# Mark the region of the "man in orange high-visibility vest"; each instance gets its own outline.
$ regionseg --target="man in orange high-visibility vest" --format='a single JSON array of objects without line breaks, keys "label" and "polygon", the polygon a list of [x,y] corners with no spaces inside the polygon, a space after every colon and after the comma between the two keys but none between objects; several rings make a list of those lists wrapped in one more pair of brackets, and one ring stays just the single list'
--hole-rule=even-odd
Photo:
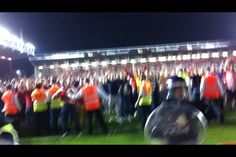
[{"label": "man in orange high-visibility vest", "polygon": [[43,88],[41,83],[37,83],[34,91],[32,92],[31,97],[33,102],[33,106],[34,118],[35,131],[37,135],[40,135],[41,132],[39,132],[43,129],[49,133],[49,119],[48,106],[46,100],[46,94]]},{"label": "man in orange high-visibility vest", "polygon": [[19,117],[20,109],[21,111],[21,106],[18,100],[16,93],[15,94],[12,90],[12,86],[10,85],[8,85],[7,88],[7,90],[3,95],[1,99],[2,99],[4,103],[4,107],[2,111],[3,112],[5,113],[6,118],[9,123],[11,123],[15,121]]},{"label": "man in orange high-visibility vest", "polygon": [[[223,87],[218,77],[214,74],[212,70],[211,71],[209,66],[207,70],[206,76],[202,78],[200,86],[200,98],[203,99],[208,106],[206,109],[207,115],[209,121],[213,118],[211,114],[211,113],[215,115],[214,117],[216,117],[222,124],[224,120],[223,113],[223,106],[221,106],[219,99],[224,96],[224,92]],[[212,111],[214,112],[209,112]]]},{"label": "man in orange high-visibility vest", "polygon": [[84,86],[80,89],[78,93],[74,94],[72,93],[68,93],[68,97],[72,99],[73,100],[80,99],[82,98],[84,104],[88,119],[89,134],[91,134],[93,133],[92,122],[93,117],[95,114],[96,119],[99,123],[102,129],[103,133],[107,133],[107,127],[104,121],[104,119],[100,109],[101,107],[99,99],[99,95],[102,98],[104,93],[102,93],[100,92],[102,91],[97,88],[98,87],[91,84],[89,78],[86,78],[85,81]]},{"label": "man in orange high-visibility vest", "polygon": [[58,85],[57,80],[54,76],[52,79],[52,83],[51,87],[47,90],[46,95],[47,97],[47,101],[50,105],[50,125],[51,133],[53,133],[58,134],[59,132],[59,122],[61,109],[63,105],[63,103],[60,98],[57,98],[52,100],[52,96],[60,89],[59,83]]}]

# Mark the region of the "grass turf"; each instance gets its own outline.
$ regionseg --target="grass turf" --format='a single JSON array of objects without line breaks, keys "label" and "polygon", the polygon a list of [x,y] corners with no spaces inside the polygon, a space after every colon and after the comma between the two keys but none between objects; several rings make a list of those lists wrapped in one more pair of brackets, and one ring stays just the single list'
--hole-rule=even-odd
[{"label": "grass turf", "polygon": [[[73,145],[78,145],[83,144],[81,145],[97,144],[101,145],[102,144],[110,144],[114,145],[121,144],[149,144],[144,138],[143,133],[137,121],[135,120],[131,123],[126,122],[123,124],[112,123],[109,128],[110,132],[108,135],[95,134],[93,135],[80,135],[82,136],[74,135],[69,135],[63,138],[59,136],[32,137],[20,138],[20,144],[31,145],[37,144],[42,145],[68,145],[66,144]],[[212,123],[208,126],[206,136],[205,144],[219,144],[236,142],[236,112],[227,112],[225,120],[225,124]]]}]

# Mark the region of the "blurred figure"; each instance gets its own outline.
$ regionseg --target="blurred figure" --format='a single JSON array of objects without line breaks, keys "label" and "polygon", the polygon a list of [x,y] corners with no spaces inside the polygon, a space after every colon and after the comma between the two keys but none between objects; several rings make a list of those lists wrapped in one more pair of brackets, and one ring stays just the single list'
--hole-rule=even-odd
[{"label": "blurred figure", "polygon": [[151,110],[153,110],[161,103],[160,101],[159,86],[157,75],[156,77],[153,72],[151,72],[150,76],[151,80],[152,92],[151,96],[152,94],[152,101]]},{"label": "blurred figure", "polygon": [[214,69],[213,67],[210,71],[210,67],[208,67],[207,70],[205,77],[202,78],[200,88],[200,99],[204,99],[202,100],[206,103],[207,107],[205,110],[206,117],[207,117],[209,121],[215,117],[222,123],[224,122],[223,110],[223,106],[221,106],[219,99],[224,96],[224,92],[223,87],[220,81],[216,75],[214,73]]},{"label": "blurred figure", "polygon": [[[68,87],[68,86],[64,80],[62,80],[61,83],[62,87],[52,96],[52,100],[54,100],[60,98],[63,102],[64,104],[61,110],[61,121],[63,137],[68,134],[69,131],[70,133],[69,126],[70,128],[69,124],[74,123],[75,125],[76,133],[79,134],[80,132],[80,126],[78,117],[75,105],[75,103],[69,99],[67,95]],[[69,116],[71,121],[70,123],[69,121]]]},{"label": "blurred figure", "polygon": [[3,139],[0,140],[0,144],[7,145],[5,144],[10,144],[19,145],[19,137],[17,132],[12,124],[12,123],[6,121],[5,117],[3,112],[0,112],[0,137],[5,139],[6,134],[7,135],[11,135],[11,136],[10,140],[8,137],[7,140],[8,141],[3,141],[3,143],[1,143]]},{"label": "blurred figure", "polygon": [[31,134],[32,134],[33,128],[33,102],[31,98],[31,95],[34,89],[34,85],[32,81],[28,79],[26,82],[26,90],[25,94],[26,106],[25,114],[26,118],[26,126],[28,134],[28,135]]},{"label": "blurred figure", "polygon": [[3,94],[1,98],[2,99],[4,103],[4,107],[2,111],[3,112],[4,112],[6,118],[6,122],[9,123],[13,123],[13,125],[17,128],[19,128],[18,124],[18,120],[21,109],[21,106],[18,100],[16,93],[15,94],[12,90],[12,86],[11,85],[7,85],[6,90]]},{"label": "blurred figure", "polygon": [[109,122],[111,122],[113,117],[112,115],[115,114],[117,115],[118,113],[118,98],[117,96],[119,88],[119,82],[117,79],[116,81],[115,74],[111,74],[110,76],[110,80],[108,81],[109,95],[109,110],[110,118]]},{"label": "blurred figure", "polygon": [[234,66],[235,65],[233,61],[231,60],[227,60],[225,64],[225,68],[224,66],[225,71],[225,75],[224,82],[226,85],[226,92],[225,105],[230,107],[231,109],[235,109],[236,103],[236,72]]},{"label": "blurred figure", "polygon": [[17,97],[21,106],[21,111],[19,115],[19,119],[18,120],[20,128],[18,131],[18,132],[20,135],[22,134],[26,134],[24,133],[26,128],[25,119],[25,114],[26,104],[25,93],[26,95],[25,90],[25,85],[23,81],[24,80],[21,80],[17,87]]},{"label": "blurred figure", "polygon": [[140,92],[137,100],[135,104],[135,108],[139,107],[138,108],[138,110],[140,114],[142,123],[142,128],[144,128],[146,121],[151,111],[151,104],[152,100],[151,93],[152,92],[151,81],[144,75],[142,75],[142,83],[140,88]]},{"label": "blurred figure", "polygon": [[191,97],[191,101],[196,104],[196,105],[200,103],[200,89],[201,77],[198,70],[196,69],[194,69],[193,74],[190,78],[190,85]]},{"label": "blurred figure", "polygon": [[168,91],[167,95],[166,100],[184,101],[188,101],[188,88],[184,79],[180,77],[176,76],[173,76],[169,78],[167,82],[167,87]]},{"label": "blurred figure", "polygon": [[85,85],[75,94],[71,93],[68,93],[68,97],[72,99],[73,100],[81,99],[82,98],[87,114],[88,122],[88,133],[91,134],[93,133],[93,126],[92,128],[93,117],[95,114],[96,119],[99,123],[102,129],[103,133],[107,133],[108,132],[106,124],[105,124],[103,116],[100,109],[101,107],[99,100],[99,96],[101,96],[104,94],[100,94],[100,92],[97,88],[96,86],[90,84],[90,80],[87,78],[86,78],[84,83]]},{"label": "blurred figure", "polygon": [[57,84],[57,80],[54,76],[51,81],[51,86],[48,90],[46,94],[47,96],[47,101],[50,105],[49,104],[50,108],[50,125],[51,133],[55,133],[55,134],[59,133],[59,121],[61,109],[63,104],[61,100],[58,98],[53,99],[53,100],[51,99],[52,97],[59,89],[60,88],[58,82]]},{"label": "blurred figure", "polygon": [[166,88],[167,77],[169,77],[165,75],[164,71],[160,71],[159,80],[159,86],[160,98],[160,102],[164,101],[166,97],[167,93]]},{"label": "blurred figure", "polygon": [[182,67],[179,71],[178,76],[179,77],[183,78],[185,81],[187,86],[189,86],[190,82],[190,80],[189,76],[187,72],[187,69],[186,68],[182,69]]},{"label": "blurred figure", "polygon": [[49,132],[49,120],[48,105],[46,99],[46,94],[43,88],[41,83],[37,83],[34,91],[32,92],[31,96],[33,103],[34,118],[35,130],[36,135],[40,135],[42,130],[45,130],[48,134]]},{"label": "blurred figure", "polygon": [[[129,115],[131,111],[130,111],[132,107],[131,100],[131,86],[128,81],[127,78],[124,78],[123,82],[120,86],[118,93],[118,99],[119,113],[118,122],[122,123],[125,119],[126,118],[131,115]],[[129,120],[131,120],[130,117],[129,118]]]}]

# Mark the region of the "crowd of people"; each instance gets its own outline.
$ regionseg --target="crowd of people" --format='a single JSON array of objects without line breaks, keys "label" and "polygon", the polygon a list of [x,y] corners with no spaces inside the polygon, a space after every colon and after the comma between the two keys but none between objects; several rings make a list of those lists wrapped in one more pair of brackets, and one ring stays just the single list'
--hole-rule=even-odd
[{"label": "crowd of people", "polygon": [[[31,135],[43,135],[60,134],[64,136],[72,132],[72,128],[78,135],[85,129],[90,134],[94,133],[94,120],[98,123],[101,129],[102,133],[107,134],[109,131],[109,124],[114,120],[122,124],[125,120],[131,122],[133,118],[138,117],[140,120],[140,125],[144,128],[147,119],[152,110],[159,106],[163,100],[170,97],[170,78],[177,76],[185,80],[187,86],[181,88],[186,88],[188,100],[192,102],[199,109],[205,114],[209,121],[216,118],[220,123],[224,123],[224,107],[235,109],[236,101],[236,70],[234,65],[234,61],[229,58],[225,61],[217,60],[194,63],[192,62],[165,64],[158,65],[158,69],[151,66],[135,67],[131,70],[123,67],[111,70],[107,69],[100,72],[86,70],[86,72],[70,71],[63,74],[60,70],[52,76],[48,76],[39,78],[17,78],[10,80],[4,81],[0,83],[0,102],[1,110],[4,115],[7,122],[12,123],[20,135],[30,136]],[[177,96],[181,97],[182,92],[176,92]],[[104,116],[108,114],[108,121]],[[180,87],[174,87],[175,91]]]}]

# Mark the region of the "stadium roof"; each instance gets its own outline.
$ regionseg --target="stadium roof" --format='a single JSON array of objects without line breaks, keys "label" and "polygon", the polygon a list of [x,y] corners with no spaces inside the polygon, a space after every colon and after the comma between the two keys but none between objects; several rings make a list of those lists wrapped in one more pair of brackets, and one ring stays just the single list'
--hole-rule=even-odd
[{"label": "stadium roof", "polygon": [[115,56],[132,54],[132,50],[138,53],[139,54],[145,53],[145,51],[148,51],[155,54],[160,53],[170,52],[193,51],[204,50],[217,49],[230,47],[235,42],[225,41],[196,41],[198,42],[194,42],[174,43],[168,44],[146,45],[142,46],[124,47],[115,48],[101,49],[97,49],[83,50],[63,52],[54,52],[46,54],[38,54],[33,57],[30,57],[30,61],[36,61],[57,60],[76,59],[80,59],[97,57],[101,56],[106,57],[110,57]]}]

